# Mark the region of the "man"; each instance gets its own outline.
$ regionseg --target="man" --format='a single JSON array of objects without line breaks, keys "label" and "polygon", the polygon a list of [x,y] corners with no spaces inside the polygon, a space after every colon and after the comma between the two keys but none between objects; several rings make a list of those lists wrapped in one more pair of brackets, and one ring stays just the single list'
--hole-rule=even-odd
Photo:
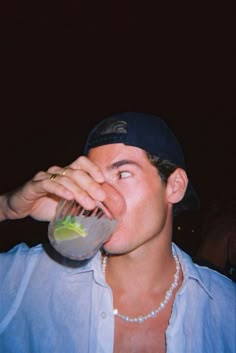
[{"label": "man", "polygon": [[188,178],[182,150],[174,135],[164,121],[155,116],[139,113],[122,113],[103,120],[89,133],[83,155],[64,169],[54,165],[46,172],[40,172],[16,192],[0,198],[1,220],[28,216],[48,221],[53,218],[59,198],[76,199],[84,208],[93,209],[98,201],[105,202],[109,196],[103,189],[103,182],[111,184],[121,194],[125,204],[124,210],[118,217],[118,225],[111,238],[104,245],[104,251],[95,255],[91,260],[79,265],[65,266],[40,245],[29,249],[24,243],[1,255],[0,278],[1,283],[0,334],[0,348],[4,353],[19,352],[52,352],[109,353],[114,352],[157,353],[186,353],[235,353],[235,285],[231,280],[212,270],[194,265],[189,256],[172,243],[172,216],[184,210],[198,207],[198,199]]}]

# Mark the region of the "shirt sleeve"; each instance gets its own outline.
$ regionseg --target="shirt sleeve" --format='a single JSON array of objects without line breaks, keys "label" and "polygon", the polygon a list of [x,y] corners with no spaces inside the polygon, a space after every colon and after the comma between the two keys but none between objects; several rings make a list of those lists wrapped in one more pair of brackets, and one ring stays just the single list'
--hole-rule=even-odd
[{"label": "shirt sleeve", "polygon": [[5,328],[18,309],[26,287],[37,260],[37,256],[30,256],[32,250],[24,243],[20,243],[11,249],[7,252],[0,254],[0,322],[0,334]]}]

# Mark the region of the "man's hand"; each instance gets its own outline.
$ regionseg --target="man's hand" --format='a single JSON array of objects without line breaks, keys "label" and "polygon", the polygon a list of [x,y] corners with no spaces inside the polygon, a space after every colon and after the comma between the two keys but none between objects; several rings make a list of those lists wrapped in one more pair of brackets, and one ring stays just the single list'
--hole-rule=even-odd
[{"label": "man's hand", "polygon": [[101,186],[105,179],[99,167],[92,162],[85,156],[81,156],[65,168],[54,166],[49,168],[46,172],[42,171],[38,172],[33,178],[17,189],[4,195],[0,196],[0,220],[11,219],[17,219],[29,216],[37,220],[46,221],[50,221],[54,217],[58,201],[62,198],[69,200],[74,199],[78,201],[85,209],[92,209],[96,206],[96,201],[103,201],[106,195]]}]

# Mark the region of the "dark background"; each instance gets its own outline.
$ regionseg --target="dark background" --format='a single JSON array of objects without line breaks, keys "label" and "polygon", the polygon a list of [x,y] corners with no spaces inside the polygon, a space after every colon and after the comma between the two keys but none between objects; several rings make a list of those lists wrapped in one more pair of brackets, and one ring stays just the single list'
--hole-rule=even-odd
[{"label": "dark background", "polygon": [[[10,1],[1,6],[0,16],[1,44],[1,124],[1,137],[0,146],[1,154],[0,193],[6,192],[18,186],[40,170],[45,170],[50,166],[56,164],[63,166],[71,162],[81,153],[86,134],[91,126],[103,116],[122,111],[144,111],[163,116],[176,133],[184,148],[190,178],[199,194],[202,206],[200,211],[179,217],[175,224],[176,239],[185,250],[193,253],[199,241],[202,216],[213,204],[226,204],[235,200],[236,187],[235,146],[235,55],[234,12],[233,1],[167,2],[154,1],[142,3],[127,1],[79,1],[71,0],[58,3],[25,1],[21,2]],[[0,250],[5,250],[20,241],[25,241],[30,245],[47,240],[47,224],[28,219],[2,222],[0,226],[1,241]]]}]

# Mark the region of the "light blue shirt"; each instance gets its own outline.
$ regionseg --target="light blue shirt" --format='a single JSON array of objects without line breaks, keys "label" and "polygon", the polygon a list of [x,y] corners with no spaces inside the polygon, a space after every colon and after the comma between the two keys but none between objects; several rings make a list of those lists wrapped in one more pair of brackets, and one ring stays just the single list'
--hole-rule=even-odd
[{"label": "light blue shirt", "polygon": [[[0,254],[0,353],[113,353],[114,324],[112,292],[105,280],[101,267],[101,261],[99,253],[90,261],[79,267],[68,267],[50,258],[41,245],[29,249],[25,244],[19,244],[8,252]],[[184,281],[175,298],[172,313],[166,335],[167,353],[236,353],[236,285],[228,278],[212,270],[194,264],[189,256],[174,244],[184,275]]]}]

